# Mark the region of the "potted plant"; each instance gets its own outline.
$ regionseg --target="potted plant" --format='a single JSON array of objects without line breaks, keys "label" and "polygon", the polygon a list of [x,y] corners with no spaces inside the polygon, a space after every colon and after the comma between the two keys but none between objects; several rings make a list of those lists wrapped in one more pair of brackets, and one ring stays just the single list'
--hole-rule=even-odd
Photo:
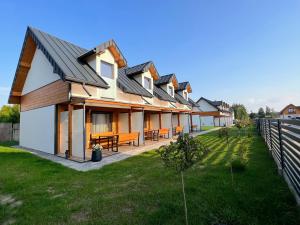
[{"label": "potted plant", "polygon": [[102,159],[102,149],[103,149],[101,145],[97,144],[95,145],[93,145],[92,150],[92,154],[91,161],[96,162],[101,161]]}]

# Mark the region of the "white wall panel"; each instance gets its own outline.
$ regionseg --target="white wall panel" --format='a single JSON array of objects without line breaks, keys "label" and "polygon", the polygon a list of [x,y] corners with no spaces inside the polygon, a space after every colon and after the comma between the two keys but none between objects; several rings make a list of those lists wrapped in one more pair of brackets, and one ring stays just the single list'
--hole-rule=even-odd
[{"label": "white wall panel", "polygon": [[143,127],[143,123],[144,119],[143,116],[143,112],[134,112],[131,114],[131,118],[132,124],[131,126],[132,132],[140,132],[140,140],[139,138],[140,144],[143,143],[143,131],[144,133]]},{"label": "white wall panel", "polygon": [[162,113],[161,117],[162,119],[162,128],[168,128],[169,130],[169,137],[172,137],[172,114],[170,113]]},{"label": "white wall panel", "polygon": [[73,110],[72,117],[72,155],[81,158],[83,158],[83,109],[79,109],[77,110]]},{"label": "white wall panel", "polygon": [[36,109],[23,112],[20,113],[20,145],[24,147],[33,149],[41,151],[48,153],[54,154],[55,141],[54,137],[55,133],[55,106],[50,106]]},{"label": "white wall panel", "polygon": [[128,115],[130,114],[126,113],[120,113],[119,116],[119,132],[122,133],[127,133],[129,132],[128,121]]}]

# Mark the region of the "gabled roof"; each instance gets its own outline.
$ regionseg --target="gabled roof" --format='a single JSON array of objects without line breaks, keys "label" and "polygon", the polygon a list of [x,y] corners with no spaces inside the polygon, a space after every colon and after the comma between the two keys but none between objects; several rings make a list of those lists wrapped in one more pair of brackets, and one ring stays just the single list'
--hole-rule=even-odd
[{"label": "gabled roof", "polygon": [[118,70],[118,77],[117,82],[119,87],[125,92],[151,98],[154,96],[148,91],[140,84],[135,80],[126,75],[126,67],[124,67],[119,69]]},{"label": "gabled roof", "polygon": [[157,85],[154,85],[153,90],[154,95],[158,98],[165,101],[176,102],[176,100],[165,91],[161,88],[156,86]]},{"label": "gabled roof", "polygon": [[125,69],[126,73],[126,75],[130,76],[134,76],[135,75],[140,74],[149,70],[155,81],[156,80],[160,77],[155,67],[153,62],[151,61],[149,61],[132,67],[128,67]]},{"label": "gabled roof", "polygon": [[160,77],[156,82],[155,80],[155,83],[158,87],[159,86],[167,84],[171,82],[173,82],[174,87],[177,88],[178,86],[178,82],[175,74],[170,74],[161,76]]},{"label": "gabled roof", "polygon": [[229,107],[229,104],[224,102],[225,101],[212,101],[207,99],[203,97],[201,97],[197,102],[198,104],[201,99],[206,101],[207,102],[212,106],[218,110],[219,111],[226,112],[230,112],[230,111],[222,109],[221,106],[223,105],[227,105],[225,106]]},{"label": "gabled roof", "polygon": [[293,107],[297,109],[300,109],[300,106],[295,106],[294,104],[290,104],[288,105],[281,110],[280,113],[281,115],[283,112],[283,111],[290,107]]},{"label": "gabled roof", "polygon": [[192,92],[191,86],[189,82],[181,82],[181,84],[180,82],[176,91],[180,91],[187,90],[189,94],[190,93]]},{"label": "gabled roof", "polygon": [[218,110],[221,110],[213,103],[214,102],[203,97],[202,97],[200,98],[199,99],[197,102],[198,106],[201,99],[202,100],[204,100],[205,101]]},{"label": "gabled roof", "polygon": [[180,95],[177,93],[176,92],[174,96],[177,101],[182,104],[186,105],[191,106],[191,103],[189,102]]},{"label": "gabled roof", "polygon": [[121,67],[127,66],[127,62],[125,58],[117,45],[113,39],[107,41],[88,51],[87,51],[78,57],[78,60],[85,62],[86,58],[90,56],[95,54],[99,54],[103,53],[106,49],[109,49],[118,65],[119,69]]},{"label": "gabled roof", "polygon": [[195,101],[190,98],[188,100],[190,104],[194,107],[199,107],[199,104],[195,102]]},{"label": "gabled roof", "polygon": [[[28,72],[30,68],[31,63],[36,48],[40,49],[45,55],[53,67],[54,73],[57,73],[61,78],[63,80],[78,82],[92,85],[97,86],[103,88],[109,88],[108,84],[88,65],[80,62],[77,58],[84,53],[88,51],[87,50],[46,33],[32,27],[28,27],[26,33],[25,38],[19,60],[15,75],[12,86],[11,93],[9,101],[14,97],[12,92],[21,92]],[[26,70],[24,69],[26,66]]]}]

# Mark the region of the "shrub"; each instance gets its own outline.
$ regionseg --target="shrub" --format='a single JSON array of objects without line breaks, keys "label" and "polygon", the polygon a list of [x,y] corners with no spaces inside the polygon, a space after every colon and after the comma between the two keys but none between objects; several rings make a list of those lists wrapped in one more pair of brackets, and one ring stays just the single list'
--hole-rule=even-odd
[{"label": "shrub", "polygon": [[231,162],[231,167],[233,172],[240,172],[245,170],[246,168],[246,160],[245,160],[240,156],[238,156],[234,158]]}]

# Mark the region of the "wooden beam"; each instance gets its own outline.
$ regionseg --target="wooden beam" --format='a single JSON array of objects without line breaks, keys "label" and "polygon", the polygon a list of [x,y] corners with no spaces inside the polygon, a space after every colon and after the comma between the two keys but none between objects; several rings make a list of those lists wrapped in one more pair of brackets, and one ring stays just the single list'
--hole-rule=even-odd
[{"label": "wooden beam", "polygon": [[31,67],[31,64],[27,62],[20,62],[20,66],[22,67],[29,68]]},{"label": "wooden beam", "polygon": [[131,132],[131,108],[128,112],[128,130],[130,134]]},{"label": "wooden beam", "polygon": [[72,153],[72,119],[73,109],[73,105],[69,104],[68,107],[68,149],[71,157]]},{"label": "wooden beam", "polygon": [[91,126],[91,111],[92,113],[91,109],[88,109],[88,111],[86,115],[86,149],[88,149],[92,146],[90,146],[90,142]]},{"label": "wooden beam", "polygon": [[193,123],[192,114],[188,114],[190,115],[190,120],[191,132],[194,131],[192,129]]},{"label": "wooden beam", "polygon": [[177,114],[178,124],[179,127],[180,125],[180,114]]},{"label": "wooden beam", "polygon": [[18,97],[22,95],[22,92],[18,92],[14,91],[12,92],[12,96],[18,96]]},{"label": "wooden beam", "polygon": [[161,130],[162,126],[162,121],[161,112],[159,112],[159,127]]}]

